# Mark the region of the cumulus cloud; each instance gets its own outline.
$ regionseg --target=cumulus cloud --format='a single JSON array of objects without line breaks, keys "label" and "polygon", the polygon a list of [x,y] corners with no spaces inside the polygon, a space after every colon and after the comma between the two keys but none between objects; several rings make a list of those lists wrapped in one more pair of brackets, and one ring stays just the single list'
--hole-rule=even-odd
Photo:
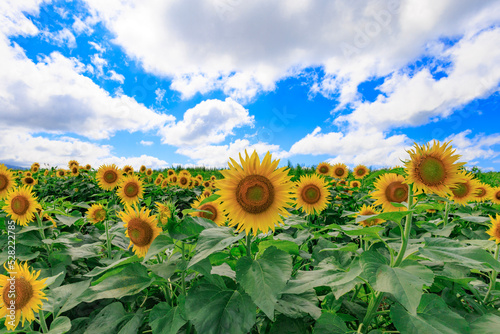
[{"label": "cumulus cloud", "polygon": [[230,98],[227,98],[223,101],[214,99],[202,101],[194,107],[185,112],[182,120],[171,124],[163,128],[160,132],[163,143],[179,147],[205,145],[208,144],[219,143],[225,140],[227,136],[233,134],[233,129],[246,125],[252,126],[254,122],[254,117],[249,115],[248,111],[240,104]]},{"label": "cumulus cloud", "polygon": [[493,159],[500,156],[500,151],[492,149],[493,146],[500,145],[500,134],[495,134],[487,135],[479,133],[470,138],[471,130],[466,130],[459,133],[448,136],[445,140],[446,141],[452,140],[452,144],[453,146],[461,156],[460,161],[468,162],[470,164],[474,164],[471,162],[475,159]]},{"label": "cumulus cloud", "polygon": [[215,167],[219,168],[226,167],[231,157],[237,161],[240,153],[244,154],[245,149],[250,155],[255,149],[261,159],[268,151],[271,152],[273,159],[279,159],[288,157],[289,155],[286,151],[280,150],[279,145],[275,145],[259,142],[252,145],[247,139],[238,139],[226,145],[201,145],[194,148],[181,148],[177,149],[176,153],[184,155],[197,162],[194,165],[200,166]]},{"label": "cumulus cloud", "polygon": [[322,66],[326,74],[312,88],[327,96],[339,95],[340,107],[357,99],[357,85],[369,78],[386,76],[417,58],[426,50],[428,42],[444,36],[459,36],[488,27],[499,22],[500,3],[496,1],[443,0],[436,3],[432,0],[341,1],[250,1],[193,0],[174,2],[147,0],[142,2],[85,0],[91,12],[102,20],[115,37],[114,42],[122,47],[129,56],[140,61],[146,70],[172,79],[171,88],[179,91],[185,99],[199,92],[204,93],[219,89],[243,104],[260,92],[274,90],[277,81],[296,74],[306,68]]},{"label": "cumulus cloud", "polygon": [[154,144],[152,141],[147,141],[141,140],[140,143],[141,145],[146,146],[150,146]]},{"label": "cumulus cloud", "polygon": [[77,46],[75,37],[69,29],[65,28],[61,29],[63,30],[55,31],[44,31],[43,34],[45,40],[51,43],[55,44],[59,46],[66,46],[70,48],[74,48]]}]

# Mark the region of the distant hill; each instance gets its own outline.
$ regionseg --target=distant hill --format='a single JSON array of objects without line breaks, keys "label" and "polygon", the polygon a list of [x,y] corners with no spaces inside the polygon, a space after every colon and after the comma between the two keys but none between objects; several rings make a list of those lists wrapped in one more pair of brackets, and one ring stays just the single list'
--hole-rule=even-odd
[{"label": "distant hill", "polygon": [[7,168],[17,170],[25,170],[26,168],[13,165],[9,164],[4,164]]}]

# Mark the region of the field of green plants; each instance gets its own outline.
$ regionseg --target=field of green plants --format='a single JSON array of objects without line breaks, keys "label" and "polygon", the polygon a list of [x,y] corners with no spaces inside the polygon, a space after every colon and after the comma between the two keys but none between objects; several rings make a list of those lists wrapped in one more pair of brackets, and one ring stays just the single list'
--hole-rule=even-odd
[{"label": "field of green plants", "polygon": [[258,157],[256,153],[232,158],[229,169],[150,170],[145,166],[139,170],[108,165],[88,167],[72,160],[63,168],[42,169],[35,163],[30,170],[12,170],[0,166],[0,262],[5,264],[0,280],[0,333],[136,334],[141,333],[163,334],[310,333],[320,334],[345,333],[449,333],[494,334],[500,331],[500,285],[498,281],[500,229],[500,173],[466,172],[449,147],[434,143],[415,148],[405,166],[371,171],[363,165],[349,171],[346,165],[323,163],[313,168],[281,167],[268,155]]}]

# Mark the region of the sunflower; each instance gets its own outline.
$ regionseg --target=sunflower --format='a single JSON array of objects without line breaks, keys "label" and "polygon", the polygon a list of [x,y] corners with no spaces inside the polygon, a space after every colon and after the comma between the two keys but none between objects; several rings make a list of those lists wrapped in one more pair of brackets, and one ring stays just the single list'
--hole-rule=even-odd
[{"label": "sunflower", "polygon": [[[491,198],[490,198],[493,203],[496,204],[500,204],[500,187],[497,187],[492,189]],[[0,197],[1,199],[1,195],[0,193]]]},{"label": "sunflower", "polygon": [[211,175],[210,178],[211,181],[213,182],[217,180],[216,176],[215,175]]},{"label": "sunflower", "polygon": [[14,177],[12,171],[8,169],[2,164],[1,166],[0,164],[0,200],[5,198],[7,195],[8,191],[14,187],[15,186]]},{"label": "sunflower", "polygon": [[106,219],[107,213],[104,207],[100,204],[94,204],[87,210],[86,214],[87,216],[87,220],[94,224],[104,221]]},{"label": "sunflower", "polygon": [[337,182],[336,185],[342,187],[346,187],[348,184],[349,183],[345,180],[341,180]]},{"label": "sunflower", "polygon": [[201,194],[201,196],[203,196],[207,197],[211,195],[212,193],[212,189],[208,188],[204,188]]},{"label": "sunflower", "polygon": [[488,236],[489,234],[490,236],[489,240],[494,240],[498,245],[500,242],[500,217],[497,213],[495,218],[494,218],[491,216],[489,216],[491,220],[491,224],[492,224],[490,228],[487,232]]},{"label": "sunflower", "polygon": [[74,160],[70,160],[68,163],[68,167],[71,169],[73,166],[77,166],[78,168],[79,164],[78,161]]},{"label": "sunflower", "polygon": [[491,198],[491,195],[493,191],[493,189],[490,185],[480,182],[478,182],[476,191],[474,194],[474,198],[476,202],[482,202],[486,201]]},{"label": "sunflower", "polygon": [[110,165],[102,165],[98,170],[96,177],[98,181],[100,187],[105,190],[111,190],[116,188],[121,178],[119,170],[115,164]]},{"label": "sunflower", "polygon": [[32,188],[28,186],[23,186],[18,188],[14,188],[9,191],[4,205],[3,210],[13,218],[18,224],[22,226],[26,226],[30,222],[34,220],[34,215],[36,211],[40,206],[35,195],[32,192]]},{"label": "sunflower", "polygon": [[167,176],[175,175],[176,174],[174,170],[173,169],[169,169],[167,172]]},{"label": "sunflower", "polygon": [[122,170],[124,174],[132,175],[134,171],[133,167],[129,165],[125,165]]},{"label": "sunflower", "polygon": [[354,177],[357,179],[361,179],[368,175],[369,171],[367,167],[363,165],[359,165],[355,167],[353,171]]},{"label": "sunflower", "polygon": [[156,177],[154,184],[155,182],[155,185],[160,186],[162,184],[163,178],[158,175],[157,179]]},{"label": "sunflower", "polygon": [[138,202],[143,196],[143,186],[137,175],[129,175],[124,177],[121,182],[117,191],[118,195],[122,201],[126,205],[131,205]]},{"label": "sunflower", "polygon": [[193,180],[192,178],[193,183],[193,187],[198,187],[200,184],[200,182],[198,178],[194,178]]},{"label": "sunflower", "polygon": [[73,166],[70,168],[71,174],[71,175],[75,177],[79,175],[79,167],[77,166]]},{"label": "sunflower", "polygon": [[31,168],[36,167],[34,166],[38,167],[39,170],[41,166],[40,165],[38,162],[34,162],[31,166]]},{"label": "sunflower", "polygon": [[[368,206],[364,204],[356,215],[356,217],[360,216],[371,215],[379,214],[380,212],[378,211],[371,205]],[[386,221],[385,220],[378,218],[370,218],[359,222],[359,224],[365,226],[363,227],[367,227],[377,225],[382,223]]]},{"label": "sunflower", "polygon": [[85,170],[90,171],[92,167],[91,166],[90,164],[86,164],[84,167]]},{"label": "sunflower", "polygon": [[258,154],[254,151],[250,158],[245,150],[245,159],[240,155],[241,167],[233,158],[228,164],[230,169],[221,171],[225,179],[216,180],[216,185],[219,189],[221,207],[227,214],[231,226],[237,226],[238,231],[244,230],[247,234],[257,234],[259,230],[264,233],[275,229],[275,225],[282,223],[282,217],[291,215],[287,210],[290,206],[287,202],[292,202],[290,193],[294,188],[285,166],[277,169],[279,160],[271,161],[271,155],[268,151],[261,163]]},{"label": "sunflower", "polygon": [[202,185],[206,188],[211,188],[212,181],[210,180],[206,180],[202,182]]},{"label": "sunflower", "polygon": [[414,149],[408,151],[411,160],[405,162],[407,176],[407,183],[414,183],[414,191],[420,191],[437,194],[443,197],[452,192],[450,187],[460,182],[464,182],[465,178],[459,172],[459,168],[465,164],[456,162],[460,156],[455,154],[448,142],[442,145],[437,141],[434,140],[432,146],[428,143],[425,145],[420,146],[416,143]]},{"label": "sunflower", "polygon": [[296,187],[293,194],[296,199],[297,207],[300,208],[309,215],[319,213],[326,208],[330,200],[327,186],[328,186],[327,182],[316,174],[302,176],[296,184]]},{"label": "sunflower", "polygon": [[49,170],[46,169],[44,172],[44,176],[48,176],[49,174]]},{"label": "sunflower", "polygon": [[178,176],[174,174],[174,175],[169,176],[168,179],[169,183],[173,185],[176,185],[178,181]]},{"label": "sunflower", "polygon": [[141,165],[139,171],[140,173],[144,173],[147,169],[145,165]]},{"label": "sunflower", "polygon": [[178,174],[179,174],[179,176],[183,175],[191,177],[191,175],[189,171],[184,169],[185,170],[181,170]]},{"label": "sunflower", "polygon": [[161,188],[167,188],[169,185],[169,180],[167,179],[162,179],[161,184]]},{"label": "sunflower", "polygon": [[351,181],[349,185],[352,188],[358,188],[362,185],[361,184],[359,181],[355,180],[353,181]]},{"label": "sunflower", "polygon": [[33,186],[38,183],[37,180],[36,180],[31,176],[27,176],[23,178],[22,181],[23,184],[29,186]]},{"label": "sunflower", "polygon": [[332,166],[332,176],[335,178],[340,179],[344,179],[348,177],[349,171],[346,165],[342,163],[338,163]]},{"label": "sunflower", "polygon": [[29,172],[27,172],[23,175],[26,177],[30,177],[34,175],[32,173],[28,171]]},{"label": "sunflower", "polygon": [[44,213],[41,207],[38,207],[37,210],[38,215],[42,218],[42,222],[51,222],[54,228],[58,227],[57,226],[56,222],[54,220],[48,213]]},{"label": "sunflower", "polygon": [[155,202],[158,212],[158,221],[163,225],[167,224],[168,220],[168,219],[172,217],[172,213],[174,210],[173,204],[169,202],[165,204],[159,202]]},{"label": "sunflower", "polygon": [[189,188],[189,186],[191,179],[190,177],[184,174],[179,174],[178,178],[177,183],[180,187],[185,189]]},{"label": "sunflower", "polygon": [[151,176],[153,173],[152,169],[150,168],[149,167],[146,171],[146,175],[149,176]]},{"label": "sunflower", "polygon": [[320,162],[322,163],[319,163],[316,169],[316,172],[324,176],[330,176],[331,174],[332,167],[329,163],[325,162]]},{"label": "sunflower", "polygon": [[150,246],[155,238],[160,234],[162,230],[156,226],[156,215],[150,215],[150,209],[142,208],[139,212],[139,208],[126,207],[124,212],[119,212],[118,215],[125,224],[123,225],[126,229],[125,234],[131,240],[128,248],[133,245],[133,250],[136,255],[140,257],[144,257],[148,251]]},{"label": "sunflower", "polygon": [[375,192],[370,196],[377,201],[373,202],[374,207],[381,204],[383,211],[403,211],[408,210],[404,207],[396,207],[391,202],[400,203],[407,201],[408,199],[409,186],[405,182],[405,178],[401,175],[393,173],[386,173],[378,178],[374,184],[375,188]]},{"label": "sunflower", "polygon": [[57,177],[62,178],[65,176],[66,176],[66,171],[63,169],[58,169],[56,173]]},{"label": "sunflower", "polygon": [[468,173],[464,171],[460,171],[461,176],[464,178],[463,182],[458,182],[452,187],[450,187],[451,191],[449,198],[455,202],[456,204],[465,205],[470,201],[475,200],[475,194],[478,190],[478,181],[473,178],[472,174]]},{"label": "sunflower", "polygon": [[203,183],[203,179],[202,175],[198,174],[198,176],[197,174],[195,178],[201,183],[202,181]]},{"label": "sunflower", "polygon": [[38,313],[42,305],[42,299],[47,299],[42,289],[46,286],[45,279],[37,280],[38,276],[40,275],[40,271],[31,271],[27,264],[18,264],[16,260],[13,265],[9,263],[9,270],[4,263],[4,267],[9,273],[9,277],[0,274],[0,288],[3,298],[0,298],[0,318],[6,316],[5,325],[8,330],[15,330],[21,320],[22,327],[27,320],[30,324],[35,318],[34,313]]},{"label": "sunflower", "polygon": [[34,173],[38,172],[40,167],[35,165],[32,165],[30,169],[32,173]]},{"label": "sunflower", "polygon": [[225,220],[226,220],[223,213],[219,203],[217,201],[207,202],[202,205],[199,204],[207,197],[201,196],[194,201],[190,208],[207,211],[209,212],[194,212],[188,213],[192,216],[196,216],[204,218],[211,220],[219,226],[224,226]]}]

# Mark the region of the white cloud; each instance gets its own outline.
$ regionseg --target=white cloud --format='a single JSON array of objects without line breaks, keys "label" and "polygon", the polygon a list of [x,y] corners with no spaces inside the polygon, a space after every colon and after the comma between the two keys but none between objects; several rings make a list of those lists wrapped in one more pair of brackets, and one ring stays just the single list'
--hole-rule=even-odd
[{"label": "white cloud", "polygon": [[152,141],[147,141],[141,140],[140,143],[141,145],[146,146],[150,146],[154,144]]},{"label": "white cloud", "polygon": [[84,33],[88,35],[91,35],[94,31],[93,26],[98,22],[95,18],[90,16],[86,18],[83,21],[80,17],[76,16],[73,16],[74,22],[72,25],[72,29],[74,30],[77,35]]},{"label": "white cloud", "polygon": [[77,46],[75,37],[71,32],[69,29],[65,28],[61,29],[62,30],[52,32],[50,31],[45,31],[44,30],[43,35],[46,41],[57,45],[61,47],[66,46],[70,48],[74,48]]},{"label": "white cloud", "polygon": [[446,142],[452,140],[452,145],[461,156],[460,161],[466,162],[470,165],[474,159],[494,159],[500,155],[500,150],[496,150],[492,147],[495,145],[500,145],[500,134],[496,133],[491,135],[477,134],[471,138],[468,136],[473,132],[470,130],[466,130],[459,133],[447,137],[444,141]]},{"label": "white cloud", "polygon": [[34,35],[39,32],[38,28],[34,25],[32,21],[23,14],[25,13],[38,16],[40,4],[51,1],[49,0],[4,0],[0,2],[0,32],[8,36],[13,36],[20,35],[25,36]]},{"label": "white cloud", "polygon": [[496,1],[442,0],[437,3],[433,0],[394,0],[346,2],[342,0],[330,1],[249,1],[200,0],[169,2],[154,0],[146,0],[141,2],[85,0],[92,12],[102,20],[115,37],[114,42],[121,46],[127,54],[141,63],[147,71],[173,79],[171,88],[179,90],[184,98],[190,98],[197,92],[205,93],[219,88],[243,104],[260,92],[273,90],[277,81],[297,73],[308,67],[324,66],[326,77],[314,86],[317,91],[329,96],[340,94],[340,106],[357,100],[357,85],[369,78],[385,76],[420,57],[430,42],[444,36],[459,36],[485,28],[499,22],[500,3]]},{"label": "white cloud", "polygon": [[269,151],[271,152],[273,160],[278,159],[285,158],[289,156],[287,152],[280,150],[279,145],[274,145],[263,143],[250,144],[249,140],[243,139],[238,139],[227,145],[201,145],[194,148],[181,148],[177,149],[176,153],[184,155],[197,162],[193,165],[211,167],[227,167],[230,157],[238,161],[240,152],[244,156],[244,152],[246,149],[249,155],[255,150],[257,151],[261,160],[265,154]]},{"label": "white cloud", "polygon": [[224,102],[216,99],[203,101],[185,112],[182,120],[165,127],[160,131],[163,143],[173,145],[178,147],[204,145],[208,144],[219,143],[225,140],[227,136],[233,134],[232,129],[247,125],[252,126],[254,122],[254,117],[249,115],[248,111],[241,105],[230,98],[226,98]]},{"label": "white cloud", "polygon": [[109,77],[107,77],[111,80],[116,81],[122,84],[124,83],[125,79],[126,78],[122,75],[117,73],[113,70],[109,70],[108,73],[109,73]]},{"label": "white cloud", "polygon": [[297,154],[316,155],[324,154],[336,157],[328,160],[331,162],[341,162],[349,164],[364,164],[370,166],[388,166],[401,165],[401,159],[407,158],[406,150],[412,143],[406,135],[393,135],[388,137],[381,132],[375,129],[346,133],[336,132],[322,133],[319,126],[314,131],[292,145],[289,153],[293,155]]},{"label": "white cloud", "polygon": [[157,88],[155,91],[156,98],[155,99],[157,104],[159,104],[163,101],[166,91],[165,89]]},{"label": "white cloud", "polygon": [[104,47],[97,43],[91,41],[87,42],[97,51],[101,53],[102,53],[107,50]]}]

